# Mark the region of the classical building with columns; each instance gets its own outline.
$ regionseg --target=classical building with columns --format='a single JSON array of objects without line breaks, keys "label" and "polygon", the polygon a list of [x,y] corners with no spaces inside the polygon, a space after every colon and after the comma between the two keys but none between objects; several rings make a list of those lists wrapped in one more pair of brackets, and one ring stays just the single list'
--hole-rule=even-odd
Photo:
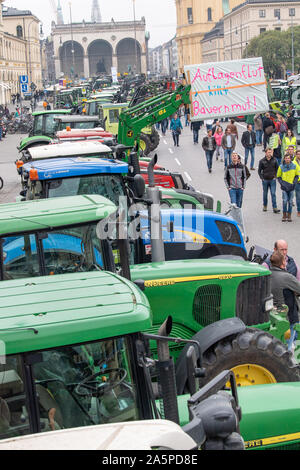
[{"label": "classical building with columns", "polygon": [[86,22],[66,24],[58,24],[52,23],[52,30],[51,34],[53,43],[56,79],[60,78],[62,75],[70,77],[88,78],[102,73],[111,74],[111,67],[116,67],[118,73],[122,74],[131,71],[135,73],[147,73],[147,37],[145,29],[145,18],[142,16],[141,20],[116,22],[112,17],[111,22]]}]

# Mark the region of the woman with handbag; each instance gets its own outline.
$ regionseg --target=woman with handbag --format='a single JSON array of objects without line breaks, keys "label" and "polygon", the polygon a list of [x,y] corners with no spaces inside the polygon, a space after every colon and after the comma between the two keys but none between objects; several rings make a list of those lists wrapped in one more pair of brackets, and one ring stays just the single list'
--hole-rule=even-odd
[{"label": "woman with handbag", "polygon": [[172,132],[173,139],[174,143],[174,147],[175,146],[179,147],[179,136],[181,133],[181,129],[183,129],[180,119],[177,114],[176,112],[174,116],[171,120],[170,129]]},{"label": "woman with handbag", "polygon": [[275,121],[271,118],[270,113],[266,113],[263,119],[263,132],[264,134],[263,139],[263,143],[264,151],[265,151],[269,142],[269,139],[273,132],[275,132],[275,128],[276,126]]}]

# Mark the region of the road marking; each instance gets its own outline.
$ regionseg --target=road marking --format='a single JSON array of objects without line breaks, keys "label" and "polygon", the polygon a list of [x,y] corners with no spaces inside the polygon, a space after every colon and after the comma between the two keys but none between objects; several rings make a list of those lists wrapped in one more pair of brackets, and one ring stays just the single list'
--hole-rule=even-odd
[{"label": "road marking", "polygon": [[185,171],[184,173],[188,180],[191,181],[192,181],[192,179],[189,174]]},{"label": "road marking", "polygon": [[168,145],[167,144],[167,141],[165,139],[163,140],[164,144]]},{"label": "road marking", "polygon": [[174,153],[172,149],[170,148],[168,149],[171,154],[173,154]]},{"label": "road marking", "polygon": [[175,160],[180,167],[181,165],[181,163],[180,162],[176,157]]},{"label": "road marking", "polygon": [[238,125],[244,128],[247,128],[247,126],[239,123],[237,122]]}]

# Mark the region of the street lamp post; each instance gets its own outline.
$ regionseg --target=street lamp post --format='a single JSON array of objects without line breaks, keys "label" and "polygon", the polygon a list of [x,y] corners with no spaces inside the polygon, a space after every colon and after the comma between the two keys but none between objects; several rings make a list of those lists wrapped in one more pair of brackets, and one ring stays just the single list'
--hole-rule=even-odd
[{"label": "street lamp post", "polygon": [[134,24],[134,28],[135,46],[135,73],[137,73],[138,60],[137,57],[137,48],[136,31],[136,23],[135,6],[135,0],[133,0],[133,6]]},{"label": "street lamp post", "polygon": [[294,65],[295,61],[294,56],[294,27],[293,18],[295,15],[295,8],[290,8],[289,11],[289,15],[291,18],[292,28],[291,26],[292,40],[292,75],[294,75]]},{"label": "street lamp post", "polygon": [[71,35],[72,51],[71,49],[72,56],[73,70],[73,74],[75,77],[75,67],[74,46],[73,28],[72,21],[72,9],[71,2],[69,2],[70,13],[70,17]]}]

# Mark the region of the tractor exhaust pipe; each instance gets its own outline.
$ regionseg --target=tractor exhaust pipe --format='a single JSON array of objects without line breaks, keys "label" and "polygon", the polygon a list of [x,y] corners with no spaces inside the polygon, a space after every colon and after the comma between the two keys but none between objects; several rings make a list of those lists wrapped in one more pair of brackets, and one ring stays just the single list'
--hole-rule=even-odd
[{"label": "tractor exhaust pipe", "polygon": [[154,175],[154,167],[157,162],[157,155],[156,153],[150,162],[148,168],[148,181],[149,185],[146,189],[146,198],[149,202],[148,211],[148,217],[150,228],[151,239],[152,255],[152,262],[160,262],[165,261],[165,256],[164,245],[162,237],[162,233],[161,214],[160,209],[161,193],[159,189],[155,184]]},{"label": "tractor exhaust pipe", "polygon": [[[163,417],[176,423],[179,424],[179,415],[177,401],[177,394],[175,374],[175,368],[173,358],[170,357],[169,346],[169,341],[161,338],[157,340],[158,361],[156,366],[158,375],[159,393]],[[169,316],[161,326],[158,332],[158,336],[165,337],[170,335],[172,328],[172,317]]]}]

